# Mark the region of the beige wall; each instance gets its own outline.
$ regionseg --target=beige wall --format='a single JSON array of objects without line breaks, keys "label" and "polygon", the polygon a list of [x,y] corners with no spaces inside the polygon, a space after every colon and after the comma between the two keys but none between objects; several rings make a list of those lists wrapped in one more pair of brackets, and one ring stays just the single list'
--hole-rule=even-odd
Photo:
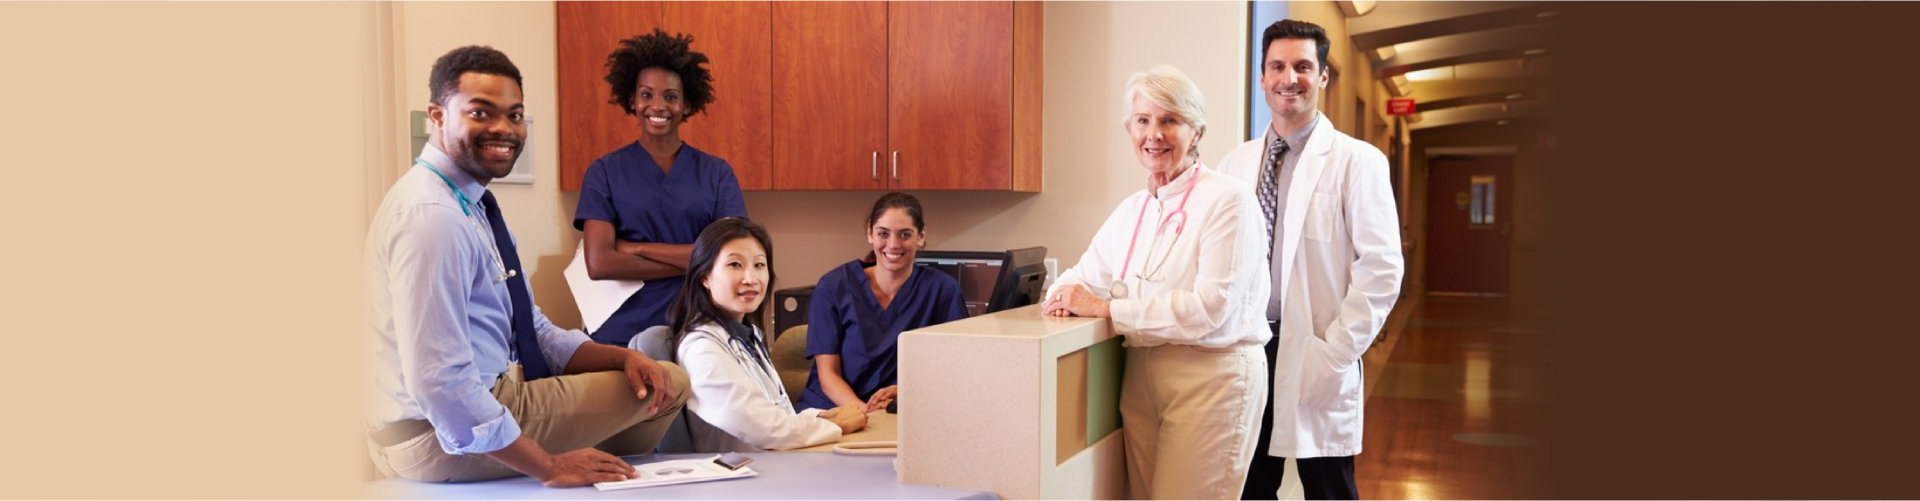
[{"label": "beige wall", "polygon": [[247,498],[359,496],[356,341],[362,339],[358,285],[365,165],[373,158],[367,105],[374,95],[378,17],[372,3],[0,3],[0,91],[7,97],[8,117],[0,122],[9,173],[0,209],[6,240],[5,360],[0,375],[9,385],[0,422],[2,498]]}]

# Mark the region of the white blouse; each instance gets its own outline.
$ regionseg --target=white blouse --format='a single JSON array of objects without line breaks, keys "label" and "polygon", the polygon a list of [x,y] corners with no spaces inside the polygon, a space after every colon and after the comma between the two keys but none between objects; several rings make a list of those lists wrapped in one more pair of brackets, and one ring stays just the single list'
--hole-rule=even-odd
[{"label": "white blouse", "polygon": [[[743,343],[732,340],[721,325],[710,323],[697,326],[685,335],[676,349],[677,360],[689,375],[691,394],[685,407],[693,413],[688,423],[693,448],[699,452],[743,452],[792,449],[836,441],[843,435],[838,425],[819,417],[819,408],[796,413],[766,350],[757,350],[761,358],[754,360]],[[753,335],[765,341],[763,334],[755,327]]]},{"label": "white blouse", "polygon": [[[1182,344],[1218,348],[1248,343],[1260,345],[1272,337],[1264,316],[1270,288],[1264,216],[1251,186],[1197,163],[1150,197],[1145,188],[1124,199],[1100,228],[1078,263],[1061,274],[1047,295],[1067,285],[1081,285],[1096,296],[1109,299],[1113,326],[1130,347]],[[1114,298],[1116,289],[1125,289],[1124,298]]]}]

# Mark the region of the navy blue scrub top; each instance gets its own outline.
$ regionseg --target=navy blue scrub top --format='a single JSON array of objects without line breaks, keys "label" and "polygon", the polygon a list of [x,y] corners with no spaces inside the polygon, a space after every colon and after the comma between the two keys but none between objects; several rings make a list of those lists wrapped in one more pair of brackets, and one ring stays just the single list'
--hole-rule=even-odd
[{"label": "navy blue scrub top", "polygon": [[[822,354],[840,355],[842,375],[863,402],[880,389],[897,383],[896,343],[900,334],[905,331],[967,318],[962,292],[957,279],[926,265],[917,265],[887,308],[881,309],[860,260],[854,260],[825,274],[813,290],[808,316],[807,351],[809,357]],[[810,371],[806,388],[799,401],[800,408],[830,409],[836,406],[821,388],[816,364]]]},{"label": "navy blue scrub top", "polygon": [[[691,245],[706,226],[724,217],[748,217],[739,184],[728,162],[684,143],[670,170],[665,173],[637,141],[597,159],[586,170],[573,225],[582,231],[587,220],[608,221],[616,230],[616,238],[626,241]],[[599,343],[625,346],[630,338],[647,327],[666,324],[665,311],[680,291],[684,278],[679,276],[647,281],[641,290],[621,305],[591,337]]]}]

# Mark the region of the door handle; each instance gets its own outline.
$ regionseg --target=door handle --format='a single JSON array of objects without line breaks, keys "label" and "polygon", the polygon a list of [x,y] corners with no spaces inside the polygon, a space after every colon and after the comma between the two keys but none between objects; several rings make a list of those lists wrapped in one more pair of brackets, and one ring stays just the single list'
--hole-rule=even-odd
[{"label": "door handle", "polygon": [[877,182],[880,180],[877,173],[877,150],[872,152],[871,167],[872,173],[871,175],[873,180]]},{"label": "door handle", "polygon": [[893,182],[898,182],[900,179],[898,175],[898,150],[893,150],[891,156],[891,174]]}]

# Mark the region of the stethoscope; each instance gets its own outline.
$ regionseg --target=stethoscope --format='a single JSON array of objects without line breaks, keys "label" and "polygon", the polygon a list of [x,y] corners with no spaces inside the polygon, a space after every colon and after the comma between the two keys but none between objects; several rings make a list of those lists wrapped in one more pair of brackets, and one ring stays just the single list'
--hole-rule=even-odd
[{"label": "stethoscope", "polygon": [[[1159,238],[1164,231],[1166,225],[1171,223],[1176,216],[1179,220],[1173,238],[1168,247],[1168,252],[1162,255],[1158,264],[1150,266],[1150,270],[1139,278],[1147,281],[1149,276],[1157,276],[1171,254],[1172,243],[1177,243],[1187,221],[1187,213],[1184,208],[1191,194],[1206,171],[1198,170],[1189,185],[1176,209],[1166,214],[1156,228],[1153,241],[1150,245],[1149,252],[1144,261],[1151,262],[1154,250],[1158,248]],[[1125,282],[1126,274],[1130,266],[1147,204],[1143,203],[1136,219],[1135,228],[1130,238],[1128,250],[1120,273],[1115,277],[1109,290],[1112,297],[1118,299],[1128,297],[1128,289]],[[1200,168],[1197,162],[1192,168]]]},{"label": "stethoscope", "polygon": [[460,204],[461,210],[475,232],[488,242],[487,250],[497,271],[496,282],[503,282],[512,277],[517,276],[517,270],[510,270],[506,268],[497,244],[491,236],[491,231],[481,227],[480,219],[469,209],[474,204],[456,186],[449,178],[430,163],[417,157],[414,163],[428,169],[445,182],[453,192]]}]

